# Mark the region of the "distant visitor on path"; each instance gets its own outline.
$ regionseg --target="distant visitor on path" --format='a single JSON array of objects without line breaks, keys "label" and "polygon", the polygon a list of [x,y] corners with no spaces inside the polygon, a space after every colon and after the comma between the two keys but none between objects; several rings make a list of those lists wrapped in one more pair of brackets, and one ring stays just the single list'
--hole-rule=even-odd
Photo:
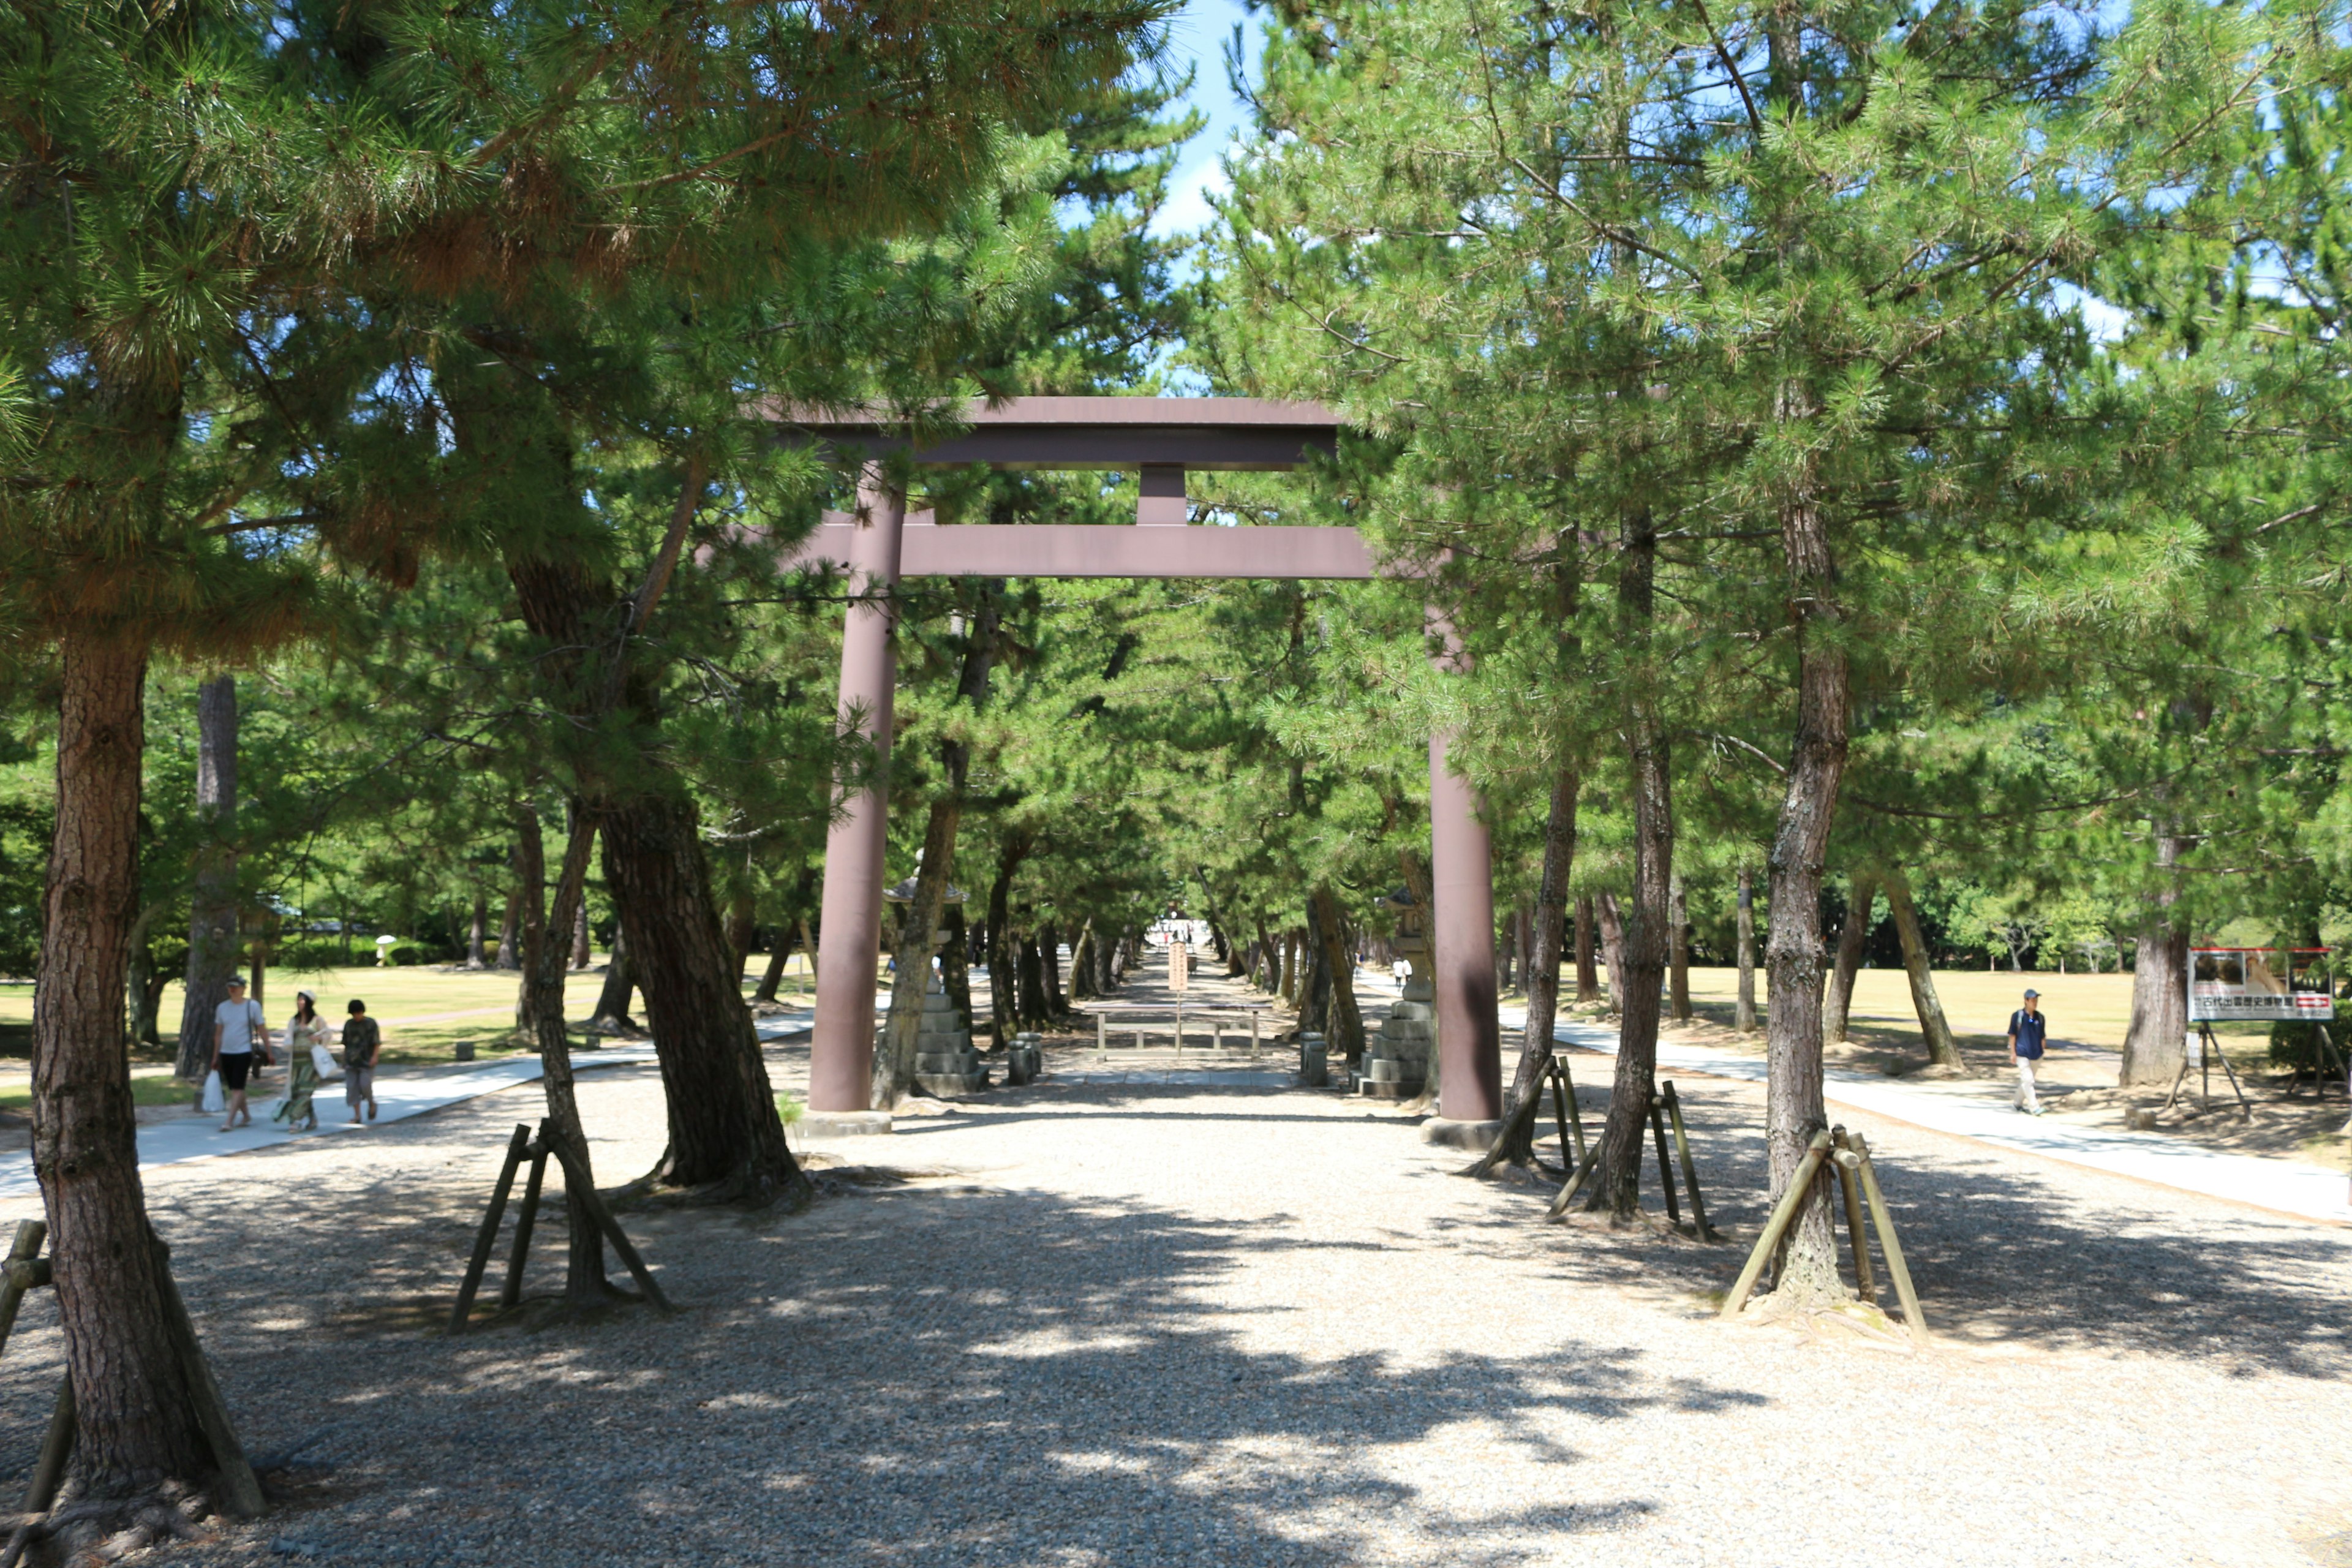
[{"label": "distant visitor on path", "polygon": [[2022,1007],[2012,1014],[2007,1036],[2011,1062],[2018,1073],[2016,1106],[2021,1112],[2037,1116],[2042,1113],[2036,1096],[2035,1064],[2044,1054],[2047,1027],[2046,1016],[2038,1009],[2039,992],[2031,988],[2024,991]]},{"label": "distant visitor on path", "polygon": [[351,1124],[361,1123],[363,1104],[366,1121],[373,1121],[378,1113],[373,1088],[380,1047],[380,1026],[367,1013],[364,1001],[353,998],[348,1005],[349,1017],[341,1031],[347,1102],[351,1109]]},{"label": "distant visitor on path", "polygon": [[315,994],[307,989],[297,991],[298,1005],[283,1034],[289,1059],[287,1095],[272,1119],[286,1121],[289,1131],[313,1130],[318,1125],[313,1099],[321,1077],[312,1051],[323,1047],[327,1029],[317,1013]]},{"label": "distant visitor on path", "polygon": [[260,1005],[247,998],[245,980],[234,975],[226,981],[227,999],[216,1006],[212,1070],[220,1072],[226,1100],[226,1119],[219,1131],[225,1131],[252,1121],[247,1100],[247,1085],[257,1051],[266,1062],[270,1036]]}]

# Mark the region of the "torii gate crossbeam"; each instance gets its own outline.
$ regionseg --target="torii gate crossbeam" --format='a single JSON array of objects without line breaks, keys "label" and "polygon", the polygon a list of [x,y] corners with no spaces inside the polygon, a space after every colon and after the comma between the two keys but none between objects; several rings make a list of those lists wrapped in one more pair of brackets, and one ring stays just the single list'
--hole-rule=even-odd
[{"label": "torii gate crossbeam", "polygon": [[[849,575],[852,600],[844,632],[837,721],[864,733],[886,764],[892,732],[897,583],[909,576],[1358,579],[1374,576],[1373,562],[1355,530],[1332,527],[1217,527],[1188,524],[1184,471],[1290,471],[1337,447],[1338,420],[1318,405],[1241,398],[1022,398],[967,411],[968,433],[913,452],[914,466],[1139,471],[1138,525],[935,525],[925,512],[909,517],[878,459],[908,445],[871,416],[793,411],[779,416],[790,437],[816,440],[863,464],[856,514],[832,514],[792,560],[835,562]],[[1440,1116],[1446,1124],[1492,1123],[1501,1113],[1490,842],[1475,792],[1447,766],[1448,735],[1430,740],[1433,967],[1440,1039]],[[835,1127],[887,1123],[869,1104],[887,838],[886,782],[845,799],[827,837],[808,1110]],[[1466,668],[1466,657],[1441,615],[1432,617],[1445,668]]]}]

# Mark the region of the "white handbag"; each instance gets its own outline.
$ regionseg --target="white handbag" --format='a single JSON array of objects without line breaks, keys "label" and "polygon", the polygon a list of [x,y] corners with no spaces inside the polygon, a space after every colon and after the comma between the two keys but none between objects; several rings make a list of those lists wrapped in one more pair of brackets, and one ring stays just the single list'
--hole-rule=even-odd
[{"label": "white handbag", "polygon": [[323,1044],[313,1044],[310,1048],[310,1058],[320,1078],[323,1080],[331,1079],[341,1076],[341,1069],[331,1053]]}]

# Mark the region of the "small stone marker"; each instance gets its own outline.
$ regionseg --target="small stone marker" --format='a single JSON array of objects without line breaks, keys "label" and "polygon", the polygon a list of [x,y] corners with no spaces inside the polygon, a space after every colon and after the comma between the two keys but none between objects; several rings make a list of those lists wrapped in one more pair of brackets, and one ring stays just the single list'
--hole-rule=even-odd
[{"label": "small stone marker", "polygon": [[460,1040],[454,1045],[453,1060],[459,1062],[470,1062],[476,1060],[475,1045],[472,1040]]},{"label": "small stone marker", "polygon": [[1300,1079],[1303,1086],[1318,1088],[1328,1087],[1329,1079],[1327,1038],[1323,1034],[1308,1032],[1302,1034],[1300,1047]]}]

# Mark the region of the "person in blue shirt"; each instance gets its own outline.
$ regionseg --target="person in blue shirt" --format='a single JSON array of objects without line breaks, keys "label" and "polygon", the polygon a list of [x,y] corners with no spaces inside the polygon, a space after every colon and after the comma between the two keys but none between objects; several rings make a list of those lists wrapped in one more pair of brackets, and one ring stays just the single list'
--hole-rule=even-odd
[{"label": "person in blue shirt", "polygon": [[2022,1007],[2012,1013],[2007,1037],[2011,1061],[2018,1074],[2016,1107],[2022,1113],[2038,1116],[2043,1112],[2036,1096],[2035,1064],[2045,1053],[2048,1019],[2038,1008],[2039,991],[2029,989],[2024,992]]}]

